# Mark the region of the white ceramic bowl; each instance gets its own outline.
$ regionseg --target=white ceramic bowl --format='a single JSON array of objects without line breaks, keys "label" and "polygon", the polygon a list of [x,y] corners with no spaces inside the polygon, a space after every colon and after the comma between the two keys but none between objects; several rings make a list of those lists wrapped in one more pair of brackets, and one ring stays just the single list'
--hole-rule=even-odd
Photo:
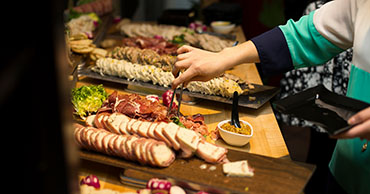
[{"label": "white ceramic bowl", "polygon": [[232,132],[222,129],[221,126],[225,123],[230,122],[230,120],[224,120],[218,124],[218,127],[221,138],[228,144],[234,146],[243,146],[247,144],[249,142],[253,135],[253,128],[251,124],[245,121],[241,120],[239,121],[248,125],[251,129],[251,133],[250,135],[246,135]]},{"label": "white ceramic bowl", "polygon": [[226,21],[215,21],[211,23],[211,26],[214,32],[218,33],[227,34],[231,32],[235,27],[235,24],[231,24],[230,22]]}]

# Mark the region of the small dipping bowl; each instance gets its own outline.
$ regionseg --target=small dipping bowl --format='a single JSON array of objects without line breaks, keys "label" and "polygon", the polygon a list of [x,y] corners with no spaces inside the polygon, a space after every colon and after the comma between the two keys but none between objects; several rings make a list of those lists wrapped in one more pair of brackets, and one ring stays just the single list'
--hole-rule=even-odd
[{"label": "small dipping bowl", "polygon": [[230,23],[232,22],[224,21],[215,21],[211,23],[211,26],[214,32],[223,34],[227,34],[231,32],[235,27],[235,24]]},{"label": "small dipping bowl", "polygon": [[222,125],[228,122],[231,122],[231,120],[224,120],[219,123],[217,127],[218,127],[221,138],[228,144],[233,146],[237,146],[240,147],[245,145],[249,142],[253,135],[253,128],[251,124],[245,121],[241,120],[240,121],[247,125],[251,128],[251,133],[250,135],[246,135],[232,132],[221,128]]}]

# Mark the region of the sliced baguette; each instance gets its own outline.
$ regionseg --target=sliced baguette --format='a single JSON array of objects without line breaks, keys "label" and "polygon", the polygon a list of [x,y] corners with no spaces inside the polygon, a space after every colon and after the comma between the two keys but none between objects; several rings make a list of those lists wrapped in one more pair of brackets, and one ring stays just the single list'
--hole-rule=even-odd
[{"label": "sliced baguette", "polygon": [[126,117],[125,115],[121,113],[115,112],[116,113],[112,113],[108,118],[107,122],[107,126],[111,132],[117,134],[121,134],[120,129],[120,125],[122,121]]},{"label": "sliced baguette", "polygon": [[180,127],[176,135],[176,140],[180,143],[180,147],[183,151],[187,152],[192,151],[190,152],[194,152],[197,150],[199,141],[200,141],[200,137],[197,134],[197,132],[181,127]]},{"label": "sliced baguette", "polygon": [[151,146],[150,151],[152,155],[153,160],[154,160],[156,165],[160,167],[168,167],[175,159],[175,154],[171,148],[169,147],[163,142],[156,142]]},{"label": "sliced baguette", "polygon": [[150,126],[148,130],[148,134],[147,132],[149,138],[157,139],[156,138],[155,134],[154,136],[154,131],[157,126],[159,123],[157,122],[153,122]]},{"label": "sliced baguette", "polygon": [[157,140],[165,142],[169,147],[172,147],[172,145],[170,141],[164,136],[163,132],[163,128],[167,127],[168,124],[164,122],[160,122],[156,127],[154,130],[154,135]]},{"label": "sliced baguette", "polygon": [[85,123],[85,125],[88,126],[92,127],[96,127],[94,124],[95,119],[96,115],[90,115],[86,118]]},{"label": "sliced baguette", "polygon": [[131,119],[127,124],[127,125],[126,129],[129,134],[133,134],[132,131],[132,127],[133,123],[137,122],[139,120],[135,119]]},{"label": "sliced baguette", "polygon": [[153,122],[143,121],[138,130],[138,135],[142,136],[143,137],[148,137],[148,131],[150,127]]},{"label": "sliced baguette", "polygon": [[165,127],[163,129],[163,135],[171,142],[172,146],[176,151],[180,149],[180,145],[179,143],[176,139],[176,135],[180,127],[174,123],[170,123]]},{"label": "sliced baguette", "polygon": [[207,162],[212,163],[218,163],[222,161],[226,156],[227,152],[227,149],[223,147],[210,143],[205,141],[201,141],[198,145],[198,148],[196,152],[197,156],[203,159]]},{"label": "sliced baguette", "polygon": [[134,134],[138,134],[138,132],[140,125],[144,122],[142,121],[138,120],[132,124],[131,129],[131,133]]},{"label": "sliced baguette", "polygon": [[120,124],[119,129],[120,133],[124,135],[130,135],[130,134],[127,129],[129,121],[132,119],[126,116],[122,121]]}]

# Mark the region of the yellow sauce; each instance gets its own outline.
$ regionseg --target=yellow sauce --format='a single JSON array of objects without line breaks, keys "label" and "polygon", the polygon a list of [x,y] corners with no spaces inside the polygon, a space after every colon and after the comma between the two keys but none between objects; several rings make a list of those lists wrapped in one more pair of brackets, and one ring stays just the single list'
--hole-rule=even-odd
[{"label": "yellow sauce", "polygon": [[231,122],[226,122],[228,123],[224,123],[221,127],[222,129],[232,132],[241,134],[246,135],[251,135],[251,130],[250,126],[242,122],[240,122],[241,126],[241,128],[238,128],[233,125],[231,125]]},{"label": "yellow sauce", "polygon": [[214,22],[213,25],[216,26],[223,26],[230,25],[230,22]]}]

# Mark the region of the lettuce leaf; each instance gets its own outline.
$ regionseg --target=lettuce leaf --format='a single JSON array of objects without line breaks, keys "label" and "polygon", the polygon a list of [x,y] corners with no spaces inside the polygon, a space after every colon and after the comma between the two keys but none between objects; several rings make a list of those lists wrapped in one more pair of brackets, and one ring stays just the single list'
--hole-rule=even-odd
[{"label": "lettuce leaf", "polygon": [[82,86],[78,88],[73,88],[71,94],[71,100],[77,115],[78,115],[82,118],[96,112],[102,105],[105,100],[106,100],[108,95],[102,85],[91,85],[89,86]]}]

